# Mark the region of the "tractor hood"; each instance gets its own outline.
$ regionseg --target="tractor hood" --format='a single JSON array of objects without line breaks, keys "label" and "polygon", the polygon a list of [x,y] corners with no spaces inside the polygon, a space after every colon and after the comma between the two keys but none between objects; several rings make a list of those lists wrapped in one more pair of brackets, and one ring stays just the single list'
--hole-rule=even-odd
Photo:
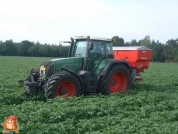
[{"label": "tractor hood", "polygon": [[83,60],[83,58],[81,57],[70,57],[68,58],[61,58],[50,60],[52,61],[52,65],[53,63],[55,67],[55,72],[57,72],[61,70],[61,68],[65,68],[75,72],[77,73],[80,69],[81,71]]},{"label": "tractor hood", "polygon": [[78,71],[82,69],[83,65],[83,58],[81,57],[71,57],[67,58],[61,58],[55,59],[45,62],[41,64],[40,71],[41,75],[47,79],[48,78],[52,75],[60,71],[62,67],[63,68],[67,69],[76,73],[78,73]]}]

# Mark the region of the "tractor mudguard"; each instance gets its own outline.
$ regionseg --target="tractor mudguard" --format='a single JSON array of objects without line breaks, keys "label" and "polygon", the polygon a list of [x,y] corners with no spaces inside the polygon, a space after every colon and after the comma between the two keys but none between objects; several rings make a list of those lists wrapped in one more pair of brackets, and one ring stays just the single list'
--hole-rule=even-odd
[{"label": "tractor mudguard", "polygon": [[82,70],[78,72],[78,74],[81,78],[83,83],[84,89],[83,87],[84,91],[89,92],[90,90],[90,72],[88,71]]},{"label": "tractor mudguard", "polygon": [[82,85],[82,92],[84,89],[84,85],[82,80],[80,76],[76,73],[72,71],[62,67],[61,70],[62,71],[63,70],[70,73],[74,74],[77,78],[79,78],[80,81]]},{"label": "tractor mudguard", "polygon": [[100,75],[104,75],[102,76],[106,75],[110,67],[115,64],[121,64],[121,63],[126,65],[129,69],[132,74],[132,70],[129,65],[127,61],[123,60],[107,59],[106,58],[105,63],[106,67],[104,69],[101,73]]}]

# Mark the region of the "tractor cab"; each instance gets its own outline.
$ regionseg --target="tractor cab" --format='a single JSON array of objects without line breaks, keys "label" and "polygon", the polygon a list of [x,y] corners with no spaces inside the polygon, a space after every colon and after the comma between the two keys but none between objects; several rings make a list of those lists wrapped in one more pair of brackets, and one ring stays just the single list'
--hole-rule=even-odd
[{"label": "tractor cab", "polygon": [[72,40],[69,52],[69,57],[79,57],[83,58],[83,69],[86,70],[90,71],[93,73],[95,73],[96,69],[101,62],[105,59],[112,58],[114,58],[112,47],[112,41],[111,39],[103,38],[89,37],[91,38],[84,36],[75,36],[73,40],[73,38],[70,39]]},{"label": "tractor cab", "polygon": [[[76,36],[75,38],[74,36],[75,42],[74,47],[73,51],[74,49],[74,56],[79,56],[88,57],[90,55],[95,54],[102,57],[108,57],[108,55],[113,55],[112,50],[113,52],[112,47],[112,41],[111,39],[103,38],[90,37],[89,39],[89,37],[81,36]],[[107,52],[106,50],[107,48]]]}]

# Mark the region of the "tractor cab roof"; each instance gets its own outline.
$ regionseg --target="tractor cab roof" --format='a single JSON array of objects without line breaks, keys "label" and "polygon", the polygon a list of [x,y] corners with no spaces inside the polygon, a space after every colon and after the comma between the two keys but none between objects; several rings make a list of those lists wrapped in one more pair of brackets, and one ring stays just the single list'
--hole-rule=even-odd
[{"label": "tractor cab roof", "polygon": [[[103,41],[112,42],[112,39],[108,38],[98,37],[94,36],[90,36],[90,40],[98,40]],[[77,40],[87,40],[87,36],[75,36],[74,39]]]}]

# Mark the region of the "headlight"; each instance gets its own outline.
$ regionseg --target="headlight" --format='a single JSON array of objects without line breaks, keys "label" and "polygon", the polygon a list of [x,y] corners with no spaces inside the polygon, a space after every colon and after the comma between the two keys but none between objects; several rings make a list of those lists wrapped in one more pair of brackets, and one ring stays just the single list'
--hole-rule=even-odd
[{"label": "headlight", "polygon": [[45,73],[46,68],[42,65],[40,68],[40,75],[44,75]]}]

